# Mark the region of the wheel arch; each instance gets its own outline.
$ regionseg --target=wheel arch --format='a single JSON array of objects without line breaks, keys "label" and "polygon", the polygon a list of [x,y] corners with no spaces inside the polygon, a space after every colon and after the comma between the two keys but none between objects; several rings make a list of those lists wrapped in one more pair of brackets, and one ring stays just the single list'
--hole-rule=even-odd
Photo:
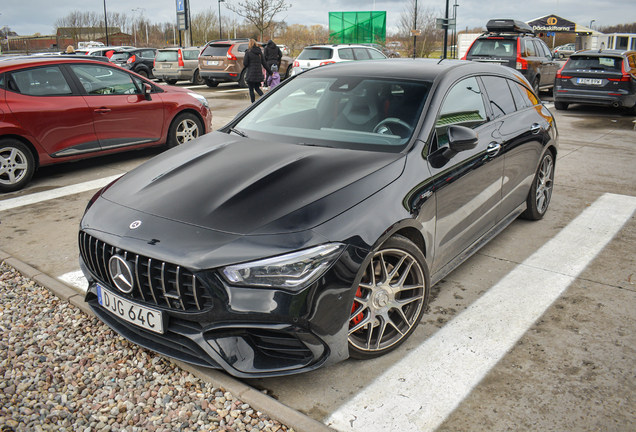
[{"label": "wheel arch", "polygon": [[195,115],[199,121],[200,121],[203,126],[205,132],[201,135],[205,134],[206,125],[205,124],[205,120],[197,110],[189,108],[188,108],[181,110],[174,113],[169,123],[166,133],[166,141],[167,141],[170,128],[172,127],[173,123],[178,116],[184,113],[189,113]]},{"label": "wheel arch", "polygon": [[14,139],[19,141],[28,147],[34,159],[35,163],[35,171],[39,168],[40,163],[40,159],[39,154],[36,148],[31,141],[23,136],[15,134],[6,134],[0,136],[0,142],[5,139]]}]

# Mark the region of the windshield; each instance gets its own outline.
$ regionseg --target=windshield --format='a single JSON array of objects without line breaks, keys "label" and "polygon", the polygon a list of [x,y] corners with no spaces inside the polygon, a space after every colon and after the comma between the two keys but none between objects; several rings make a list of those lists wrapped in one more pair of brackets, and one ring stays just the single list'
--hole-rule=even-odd
[{"label": "windshield", "polygon": [[341,77],[317,78],[300,76],[275,91],[233,127],[251,138],[304,145],[391,152],[398,152],[406,147],[415,129],[431,86],[430,82],[415,82],[402,80],[355,77]]},{"label": "windshield", "polygon": [[330,48],[305,48],[297,58],[297,60],[322,60],[331,59],[334,51]]},{"label": "windshield", "polygon": [[516,56],[516,48],[517,42],[513,39],[477,39],[470,50],[469,55],[493,56],[498,57],[512,57]]},{"label": "windshield", "polygon": [[621,72],[622,70],[622,57],[608,57],[586,56],[572,56],[564,67],[564,70],[605,70]]}]

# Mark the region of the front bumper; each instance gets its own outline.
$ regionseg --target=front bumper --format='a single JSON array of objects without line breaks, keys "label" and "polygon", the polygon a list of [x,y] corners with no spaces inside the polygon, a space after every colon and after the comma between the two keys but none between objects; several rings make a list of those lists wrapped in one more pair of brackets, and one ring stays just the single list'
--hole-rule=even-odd
[{"label": "front bumper", "polygon": [[[316,282],[298,292],[270,289],[229,286],[214,270],[191,272],[197,281],[198,299],[193,301],[189,296],[187,287],[171,291],[181,296],[178,302],[172,296],[162,301],[160,297],[174,286],[174,282],[164,279],[164,272],[174,274],[171,264],[135,254],[135,262],[148,260],[148,266],[138,273],[155,285],[155,294],[150,295],[145,282],[146,301],[134,292],[127,296],[116,289],[106,271],[110,251],[120,255],[125,252],[86,233],[80,233],[80,265],[90,284],[85,300],[99,318],[115,331],[134,343],[172,358],[201,366],[222,369],[237,377],[260,377],[295,374],[344,360],[348,357],[348,327],[350,311],[360,266],[367,252],[350,245],[331,268]],[[96,286],[97,282],[104,288],[135,303],[160,310],[167,318],[164,334],[155,333],[130,323],[113,314],[98,303]],[[179,307],[181,301],[187,306]]]}]

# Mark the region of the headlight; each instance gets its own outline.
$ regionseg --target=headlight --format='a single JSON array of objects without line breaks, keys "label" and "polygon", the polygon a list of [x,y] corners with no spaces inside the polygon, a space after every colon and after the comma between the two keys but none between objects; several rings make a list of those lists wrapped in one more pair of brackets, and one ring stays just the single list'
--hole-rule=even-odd
[{"label": "headlight", "polygon": [[206,98],[201,95],[195,93],[189,92],[188,93],[188,94],[198,100],[203,105],[207,108],[209,108],[209,104]]},{"label": "headlight", "polygon": [[299,289],[312,283],[322,275],[340,255],[346,245],[338,243],[331,243],[267,259],[229,266],[222,269],[222,274],[229,283],[244,286],[253,286],[292,289]]}]

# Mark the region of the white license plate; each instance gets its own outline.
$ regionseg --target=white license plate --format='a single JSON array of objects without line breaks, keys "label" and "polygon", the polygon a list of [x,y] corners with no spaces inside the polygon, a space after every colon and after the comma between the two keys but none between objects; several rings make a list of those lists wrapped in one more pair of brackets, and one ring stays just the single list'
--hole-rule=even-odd
[{"label": "white license plate", "polygon": [[136,304],[109,291],[97,284],[98,303],[111,313],[133,324],[153,332],[164,334],[163,317],[161,311]]},{"label": "white license plate", "polygon": [[207,61],[207,64],[211,66],[214,66],[219,65],[219,61]]},{"label": "white license plate", "polygon": [[161,67],[164,68],[171,68],[171,64],[162,64]]},{"label": "white license plate", "polygon": [[601,85],[603,80],[599,79],[579,78],[577,80],[577,84],[597,85]]}]

